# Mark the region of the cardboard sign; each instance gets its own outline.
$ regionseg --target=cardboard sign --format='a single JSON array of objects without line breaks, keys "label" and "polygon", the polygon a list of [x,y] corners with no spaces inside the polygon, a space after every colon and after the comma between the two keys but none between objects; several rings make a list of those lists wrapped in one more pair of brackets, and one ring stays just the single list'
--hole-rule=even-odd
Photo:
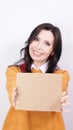
[{"label": "cardboard sign", "polygon": [[16,85],[18,89],[18,94],[19,92],[16,103],[16,107],[14,107],[18,110],[22,110],[35,111],[57,111],[57,112],[61,111],[61,99],[62,83],[62,74],[51,74],[35,73],[17,73],[16,81]]}]

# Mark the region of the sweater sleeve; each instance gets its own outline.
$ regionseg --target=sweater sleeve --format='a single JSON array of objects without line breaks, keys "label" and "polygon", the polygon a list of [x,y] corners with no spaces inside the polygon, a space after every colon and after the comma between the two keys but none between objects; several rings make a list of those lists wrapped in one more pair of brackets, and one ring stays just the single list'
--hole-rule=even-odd
[{"label": "sweater sleeve", "polygon": [[14,87],[16,87],[16,74],[17,72],[21,72],[19,67],[15,66],[11,66],[7,68],[6,73],[6,87],[8,92],[8,96],[11,104],[12,101],[12,92]]},{"label": "sweater sleeve", "polygon": [[62,74],[62,91],[67,91],[69,82],[70,77],[69,73],[65,70],[56,70],[55,73],[60,74]]}]

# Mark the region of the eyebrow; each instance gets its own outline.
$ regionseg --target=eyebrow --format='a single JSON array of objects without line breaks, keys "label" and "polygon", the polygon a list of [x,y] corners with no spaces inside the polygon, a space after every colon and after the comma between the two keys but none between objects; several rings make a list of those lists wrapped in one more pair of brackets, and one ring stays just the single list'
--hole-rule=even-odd
[{"label": "eyebrow", "polygon": [[[50,41],[46,40],[43,41],[47,42],[52,45],[53,43],[54,45],[54,40],[52,44]],[[39,39],[41,38],[37,35],[36,37]]]},{"label": "eyebrow", "polygon": [[52,45],[54,44],[54,41],[52,42],[45,40],[47,42]]}]

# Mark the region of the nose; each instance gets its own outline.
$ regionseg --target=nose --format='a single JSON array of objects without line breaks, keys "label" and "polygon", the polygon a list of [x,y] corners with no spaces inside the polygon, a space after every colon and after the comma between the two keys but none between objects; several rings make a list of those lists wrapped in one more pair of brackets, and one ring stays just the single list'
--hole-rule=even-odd
[{"label": "nose", "polygon": [[42,47],[42,42],[39,42],[37,45],[37,49],[41,49]]}]

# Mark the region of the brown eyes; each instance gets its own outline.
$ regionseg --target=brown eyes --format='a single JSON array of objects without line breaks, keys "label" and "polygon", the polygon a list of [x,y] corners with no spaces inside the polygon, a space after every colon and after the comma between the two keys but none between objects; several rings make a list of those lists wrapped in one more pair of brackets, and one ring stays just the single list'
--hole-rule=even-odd
[{"label": "brown eyes", "polygon": [[45,42],[46,45],[50,46],[50,43],[49,42]]},{"label": "brown eyes", "polygon": [[[33,41],[35,41],[40,42],[40,38],[36,37],[34,37]],[[49,42],[45,41],[44,40],[44,44],[48,46],[52,46],[51,45]]]}]

